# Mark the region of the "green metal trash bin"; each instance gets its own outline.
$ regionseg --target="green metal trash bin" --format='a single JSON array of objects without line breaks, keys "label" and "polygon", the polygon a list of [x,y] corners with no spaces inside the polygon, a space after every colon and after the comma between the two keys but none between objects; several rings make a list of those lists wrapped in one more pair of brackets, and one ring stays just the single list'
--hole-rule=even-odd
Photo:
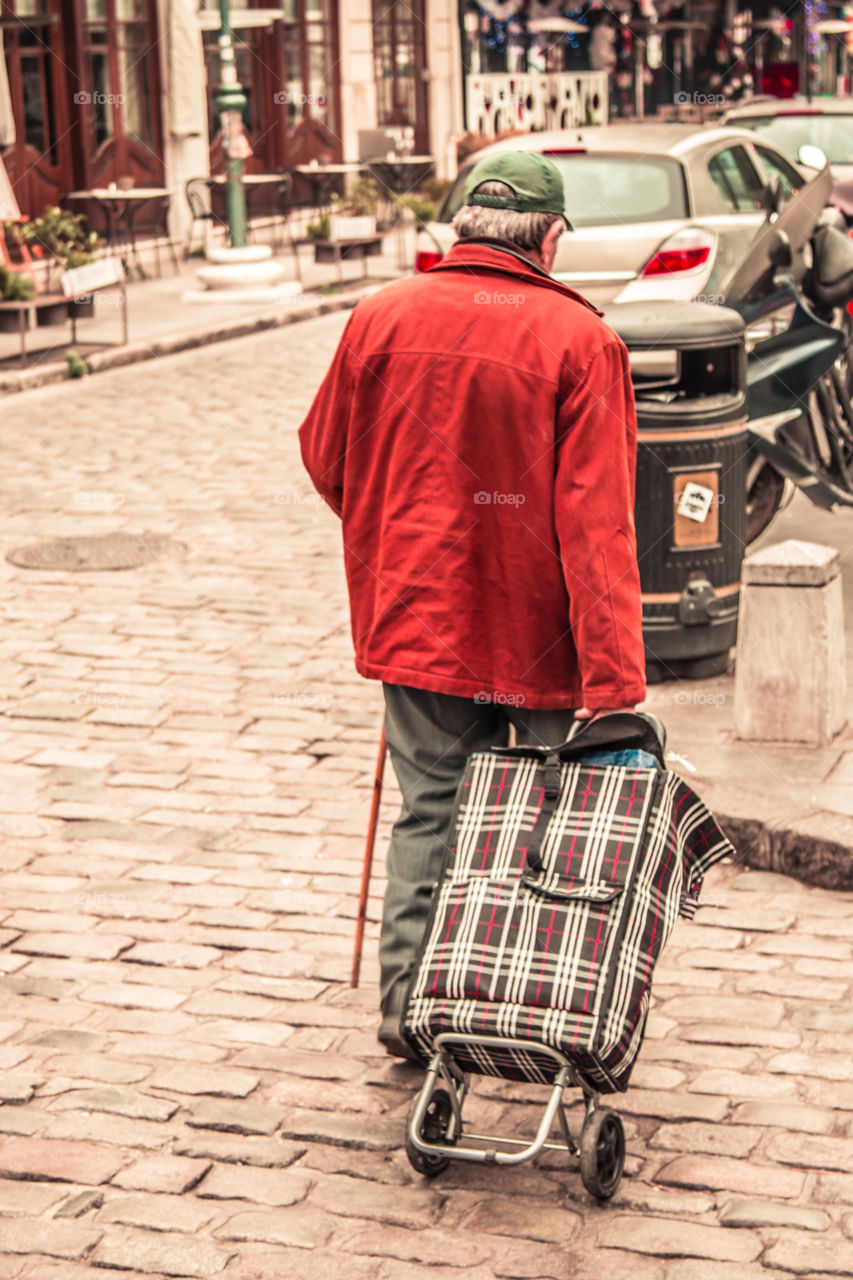
[{"label": "green metal trash bin", "polygon": [[743,318],[731,309],[701,303],[661,301],[615,304],[604,315],[629,349],[638,420],[638,451],[635,513],[643,604],[643,624],[648,683],[681,677],[699,678],[723,673],[736,638],[742,561],[746,543],[746,459],[747,453],[746,358]]}]

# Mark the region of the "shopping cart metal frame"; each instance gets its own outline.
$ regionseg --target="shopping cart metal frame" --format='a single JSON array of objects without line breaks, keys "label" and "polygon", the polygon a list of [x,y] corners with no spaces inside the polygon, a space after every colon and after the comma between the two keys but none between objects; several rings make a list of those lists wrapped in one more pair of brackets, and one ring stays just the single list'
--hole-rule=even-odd
[{"label": "shopping cart metal frame", "polygon": [[[624,1168],[625,1152],[624,1128],[617,1112],[599,1105],[597,1095],[563,1054],[541,1043],[453,1032],[437,1035],[422,1087],[412,1103],[408,1119],[406,1152],[413,1169],[430,1178],[446,1169],[452,1160],[511,1166],[531,1161],[544,1150],[558,1150],[579,1160],[582,1181],[588,1192],[598,1199],[609,1199],[619,1186]],[[478,1048],[536,1054],[545,1058],[555,1069],[550,1095],[533,1141],[495,1135],[464,1133],[462,1112],[470,1081],[453,1056],[453,1048]],[[567,1086],[581,1089],[585,1104],[585,1115],[579,1144],[570,1133],[563,1095]],[[563,1142],[547,1142],[556,1118],[560,1123]],[[466,1145],[466,1141],[489,1144],[485,1146]]]}]

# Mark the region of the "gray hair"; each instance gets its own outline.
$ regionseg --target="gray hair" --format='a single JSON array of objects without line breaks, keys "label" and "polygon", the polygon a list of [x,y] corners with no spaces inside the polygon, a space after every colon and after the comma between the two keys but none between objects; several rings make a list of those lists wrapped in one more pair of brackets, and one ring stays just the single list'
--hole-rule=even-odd
[{"label": "gray hair", "polygon": [[[461,207],[452,221],[452,227],[459,240],[484,237],[500,239],[514,244],[518,249],[539,253],[549,228],[556,222],[567,222],[563,215],[546,212],[535,212],[531,213],[466,204]],[[499,180],[491,180],[482,183],[476,188],[477,192],[494,196],[513,197],[514,193],[511,187]]]}]

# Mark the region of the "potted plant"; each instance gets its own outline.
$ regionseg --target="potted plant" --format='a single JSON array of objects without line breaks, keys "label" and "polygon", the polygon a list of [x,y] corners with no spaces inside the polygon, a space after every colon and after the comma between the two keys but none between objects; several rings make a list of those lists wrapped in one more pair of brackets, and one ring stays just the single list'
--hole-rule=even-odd
[{"label": "potted plant", "polygon": [[[27,276],[0,263],[0,295],[3,301],[14,302],[23,302],[32,300],[36,294],[34,282]],[[16,310],[0,312],[0,332],[18,332],[20,327],[20,313]],[[31,311],[25,311],[24,322],[28,328],[32,322]]]},{"label": "potted plant", "polygon": [[[97,234],[86,230],[84,216],[56,206],[48,206],[39,217],[22,224],[4,224],[4,230],[8,237],[11,229],[15,241],[29,249],[32,257],[46,263],[45,291],[50,292],[52,265],[59,264],[64,271],[90,263],[101,242]],[[38,324],[62,323],[73,311],[79,315],[92,314],[93,302],[78,304],[63,302],[39,308]]]},{"label": "potted plant", "polygon": [[376,215],[380,199],[380,191],[375,181],[370,178],[361,178],[353,184],[347,195],[336,200],[330,218],[330,240],[350,240],[371,238],[376,235]]}]

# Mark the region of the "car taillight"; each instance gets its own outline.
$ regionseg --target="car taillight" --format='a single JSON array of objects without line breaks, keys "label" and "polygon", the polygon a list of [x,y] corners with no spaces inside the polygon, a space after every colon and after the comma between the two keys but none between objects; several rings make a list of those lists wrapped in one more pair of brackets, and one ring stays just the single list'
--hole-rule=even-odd
[{"label": "car taillight", "polygon": [[659,247],[646,264],[640,274],[642,278],[697,270],[708,260],[714,242],[712,234],[702,230],[687,229],[674,234]]},{"label": "car taillight", "polygon": [[416,251],[415,260],[415,271],[419,273],[426,272],[443,260],[443,254],[438,251],[421,251]]},{"label": "car taillight", "polygon": [[710,246],[689,249],[673,250],[661,250],[647,263],[641,274],[646,277],[694,270],[706,262],[710,253]]}]

